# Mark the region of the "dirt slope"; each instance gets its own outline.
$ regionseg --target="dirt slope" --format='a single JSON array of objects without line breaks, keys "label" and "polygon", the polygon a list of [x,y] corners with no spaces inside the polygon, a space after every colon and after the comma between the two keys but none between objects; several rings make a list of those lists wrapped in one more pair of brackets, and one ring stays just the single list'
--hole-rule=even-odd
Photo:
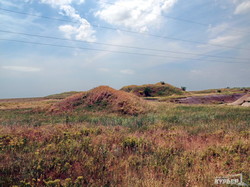
[{"label": "dirt slope", "polygon": [[246,94],[245,95],[241,97],[237,100],[232,103],[228,104],[230,105],[234,105],[238,106],[236,105],[241,106],[250,106],[250,93]]}]

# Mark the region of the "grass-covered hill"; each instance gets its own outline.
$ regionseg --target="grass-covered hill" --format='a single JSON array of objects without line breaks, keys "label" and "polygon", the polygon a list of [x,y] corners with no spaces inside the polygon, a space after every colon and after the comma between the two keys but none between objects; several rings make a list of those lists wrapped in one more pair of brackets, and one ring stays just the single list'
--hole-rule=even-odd
[{"label": "grass-covered hill", "polygon": [[85,92],[78,93],[68,97],[61,101],[53,105],[50,110],[53,112],[60,112],[58,113],[64,112],[71,111],[75,109],[90,110],[104,110],[108,112],[114,112],[123,114],[136,115],[143,113],[148,109],[148,104],[140,98],[133,94],[118,90],[112,88],[107,86],[100,86]]},{"label": "grass-covered hill", "polygon": [[137,85],[133,85],[122,87],[121,90],[127,92],[132,93],[140,97],[152,97],[167,96],[176,95],[180,95],[184,94],[184,91],[181,89],[173,86],[164,82],[160,82],[160,83],[153,84]]}]

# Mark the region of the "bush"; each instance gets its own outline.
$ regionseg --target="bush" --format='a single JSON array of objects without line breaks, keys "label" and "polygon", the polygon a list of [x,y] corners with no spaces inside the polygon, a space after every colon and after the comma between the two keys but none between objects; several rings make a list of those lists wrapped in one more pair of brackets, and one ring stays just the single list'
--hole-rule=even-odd
[{"label": "bush", "polygon": [[186,91],[186,87],[181,86],[183,87],[180,88],[184,91]]},{"label": "bush", "polygon": [[148,87],[147,86],[144,90],[144,95],[147,97],[151,96],[152,90]]}]

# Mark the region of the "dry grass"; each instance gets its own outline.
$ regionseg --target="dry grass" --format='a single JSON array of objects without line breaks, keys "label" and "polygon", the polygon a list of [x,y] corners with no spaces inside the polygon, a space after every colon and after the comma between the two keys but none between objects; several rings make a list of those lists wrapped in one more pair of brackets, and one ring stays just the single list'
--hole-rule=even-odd
[{"label": "dry grass", "polygon": [[93,89],[87,92],[76,94],[67,98],[60,102],[55,104],[51,109],[52,112],[59,112],[71,111],[79,107],[87,109],[93,109],[104,110],[112,112],[117,112],[123,114],[136,115],[141,114],[146,112],[149,107],[147,103],[140,98],[132,94],[122,91],[116,90],[107,86],[100,86],[98,87]]},{"label": "dry grass", "polygon": [[[120,109],[119,102],[129,101],[129,105],[125,105],[126,111],[135,106],[150,108],[147,104],[138,97],[107,87],[99,87],[84,93],[75,95],[55,104],[56,109],[68,112],[55,115],[42,111],[31,109],[18,109],[0,110],[0,186],[99,186],[142,186],[149,187],[153,186],[200,187],[214,186],[214,177],[242,173],[246,183],[250,183],[250,170],[249,166],[250,160],[250,108],[212,105],[199,105],[195,106],[156,102],[151,103],[156,110],[138,115],[122,115],[124,109]],[[18,103],[26,103],[31,101],[18,101]],[[39,107],[45,106],[42,101]]]},{"label": "dry grass", "polygon": [[4,99],[0,101],[0,110],[4,110],[19,109],[28,109],[32,108],[34,109],[39,107],[40,108],[44,108],[42,109],[48,108],[52,104],[59,101],[56,99],[50,99],[41,98],[37,99],[12,99],[4,100]]},{"label": "dry grass", "polygon": [[190,135],[184,130],[166,130],[159,124],[145,131],[135,131],[131,132],[129,128],[118,126],[114,127],[94,126],[84,123],[71,126],[62,124],[52,125],[46,125],[39,127],[28,127],[18,126],[12,127],[0,126],[0,185],[9,186],[13,185],[28,186],[147,186],[181,186],[213,186],[215,176],[234,174],[240,172],[244,174],[244,182],[250,181],[249,159],[250,151],[249,131],[241,134],[218,131],[208,134]]},{"label": "dry grass", "polygon": [[47,99],[66,99],[64,98],[69,97],[75,94],[80,93],[80,92],[75,91],[71,91],[69,92],[65,92],[57,94],[50,95],[45,97]]},{"label": "dry grass", "polygon": [[221,94],[226,94],[241,93],[245,93],[250,90],[250,87],[244,87],[240,88],[225,88],[211,89],[196,91],[190,91],[190,93],[197,95],[202,94],[200,95],[205,94],[205,95],[208,94],[216,94],[214,93]]}]

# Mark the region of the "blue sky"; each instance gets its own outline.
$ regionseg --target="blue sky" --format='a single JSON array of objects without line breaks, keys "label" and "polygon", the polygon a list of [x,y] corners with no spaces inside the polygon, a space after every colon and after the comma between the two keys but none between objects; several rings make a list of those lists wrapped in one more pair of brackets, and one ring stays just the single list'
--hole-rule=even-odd
[{"label": "blue sky", "polygon": [[250,73],[250,0],[194,0],[190,1],[178,0],[80,0],[1,0],[0,7],[0,98],[32,97],[45,96],[51,94],[74,90],[75,91],[87,90],[100,85],[108,85],[119,90],[124,85],[153,83],[164,81],[178,87],[186,86],[188,90],[197,90],[213,88],[234,87],[249,87]]}]

